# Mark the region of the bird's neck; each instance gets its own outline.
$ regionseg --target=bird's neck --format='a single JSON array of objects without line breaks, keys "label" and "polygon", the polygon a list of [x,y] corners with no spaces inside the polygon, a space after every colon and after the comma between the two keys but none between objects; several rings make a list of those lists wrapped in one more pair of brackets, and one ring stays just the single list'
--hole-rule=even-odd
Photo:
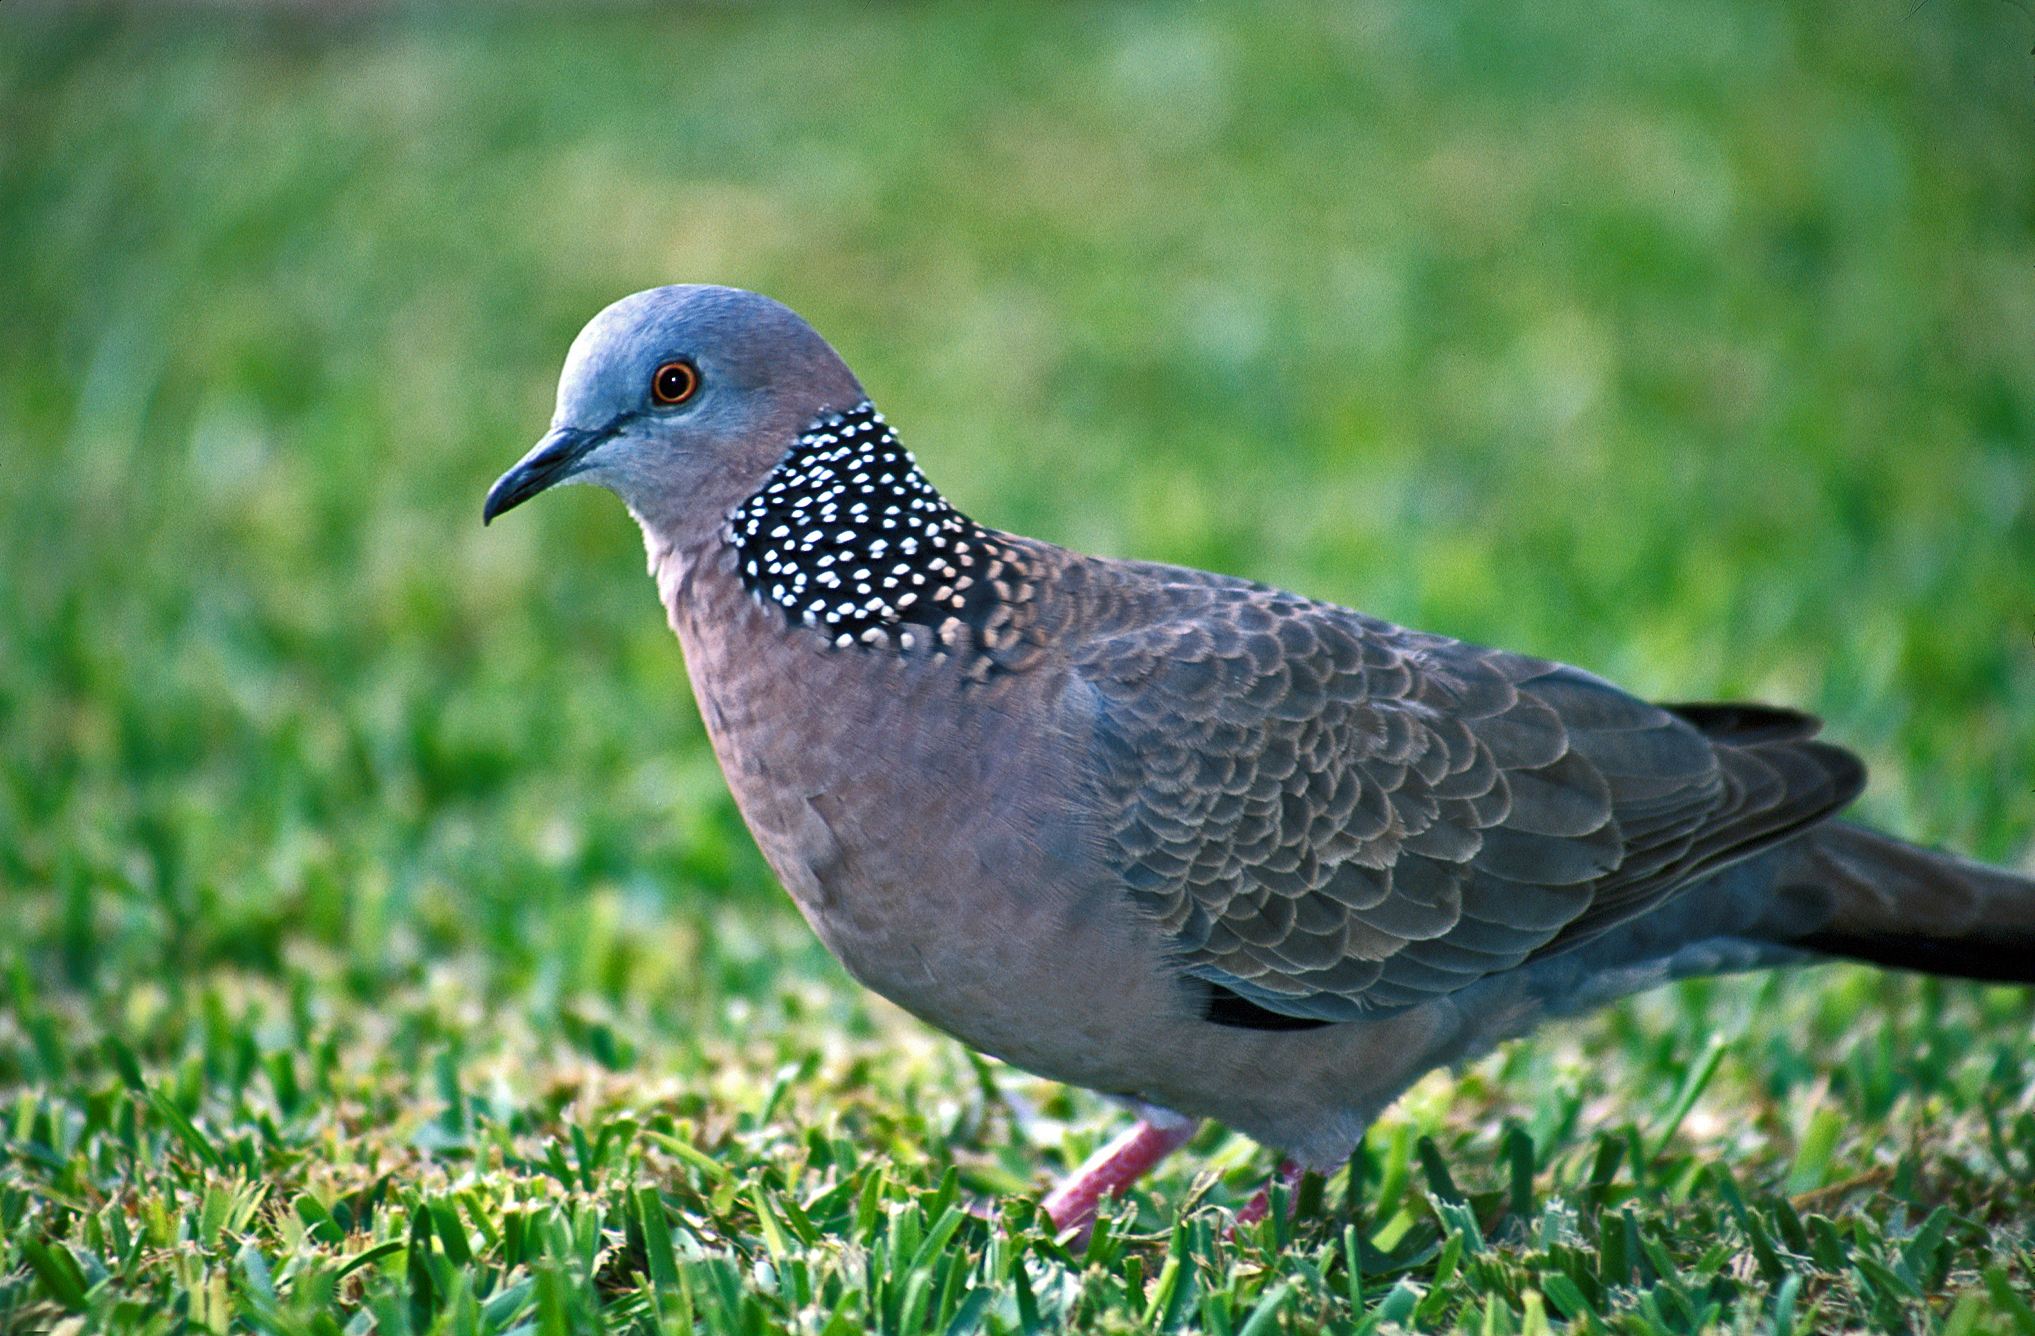
[{"label": "bird's neck", "polygon": [[798,677],[826,675],[821,659],[869,665],[898,655],[976,683],[1038,666],[1060,623],[1078,606],[1087,564],[1056,547],[992,530],[967,518],[939,495],[875,409],[866,402],[845,413],[827,413],[809,425],[750,496],[732,508],[718,529],[681,543],[645,527],[651,568],[699,683],[709,689],[737,690],[734,660],[775,659],[777,669]]},{"label": "bird's neck", "polygon": [[906,649],[935,640],[952,623],[979,628],[1009,593],[1011,541],[964,516],[939,494],[877,410],[866,401],[846,412],[824,414],[795,441],[759,490],[731,511],[723,532],[744,589],[758,604],[826,637],[837,649],[858,645]]}]

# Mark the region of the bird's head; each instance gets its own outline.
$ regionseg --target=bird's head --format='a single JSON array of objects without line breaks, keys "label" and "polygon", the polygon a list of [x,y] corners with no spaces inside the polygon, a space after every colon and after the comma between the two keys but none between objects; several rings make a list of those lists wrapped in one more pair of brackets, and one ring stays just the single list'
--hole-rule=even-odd
[{"label": "bird's head", "polygon": [[622,298],[595,316],[573,341],[562,372],[550,432],[489,490],[482,515],[487,522],[556,483],[591,482],[616,492],[648,531],[681,546],[711,534],[729,510],[756,491],[795,439],[822,414],[852,408],[866,396],[835,351],[791,309],[765,297],[736,289],[689,285],[653,289]]}]

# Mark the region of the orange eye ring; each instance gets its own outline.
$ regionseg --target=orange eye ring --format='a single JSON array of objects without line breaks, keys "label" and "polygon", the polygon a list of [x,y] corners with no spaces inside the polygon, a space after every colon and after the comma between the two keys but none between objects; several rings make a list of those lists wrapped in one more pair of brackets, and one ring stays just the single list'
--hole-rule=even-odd
[{"label": "orange eye ring", "polygon": [[684,403],[695,395],[700,385],[699,372],[689,360],[675,360],[662,364],[653,374],[651,388],[652,397],[659,405],[672,406]]}]

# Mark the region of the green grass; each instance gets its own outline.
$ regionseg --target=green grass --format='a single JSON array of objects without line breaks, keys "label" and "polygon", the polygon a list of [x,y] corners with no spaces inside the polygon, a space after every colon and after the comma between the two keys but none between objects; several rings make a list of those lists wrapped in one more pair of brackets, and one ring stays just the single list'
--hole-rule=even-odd
[{"label": "green grass", "polygon": [[1420,1084],[1298,1216],[1226,1237],[1224,1223],[1272,1167],[1267,1153],[1212,1127],[1076,1255],[1039,1228],[1037,1189],[1122,1124],[1107,1103],[977,1062],[851,985],[773,887],[720,784],[627,521],[610,497],[576,488],[482,530],[482,491],[539,434],[568,339],[608,299],[660,281],[729,281],[783,297],[833,338],[948,495],[983,521],[1114,554],[1186,561],[1272,581],[1420,626],[1571,660],[1671,699],[1747,695],[1815,708],[1876,770],[1864,814],[1907,835],[2014,862],[2035,837],[2035,17],[2001,0],[1366,3],[1352,4],[414,10],[89,12],[0,4],[0,971],[0,1329],[234,1332],[1210,1330],[2035,1332],[2035,1010],[2027,995],[1842,969],[1683,985]]}]

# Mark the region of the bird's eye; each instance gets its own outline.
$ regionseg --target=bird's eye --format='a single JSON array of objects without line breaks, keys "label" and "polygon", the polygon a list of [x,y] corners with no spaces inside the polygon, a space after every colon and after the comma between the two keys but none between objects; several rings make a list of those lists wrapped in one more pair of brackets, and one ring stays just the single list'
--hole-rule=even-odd
[{"label": "bird's eye", "polygon": [[652,378],[652,395],[657,403],[668,406],[682,404],[691,398],[697,392],[700,381],[697,369],[690,361],[676,360],[659,365]]}]

